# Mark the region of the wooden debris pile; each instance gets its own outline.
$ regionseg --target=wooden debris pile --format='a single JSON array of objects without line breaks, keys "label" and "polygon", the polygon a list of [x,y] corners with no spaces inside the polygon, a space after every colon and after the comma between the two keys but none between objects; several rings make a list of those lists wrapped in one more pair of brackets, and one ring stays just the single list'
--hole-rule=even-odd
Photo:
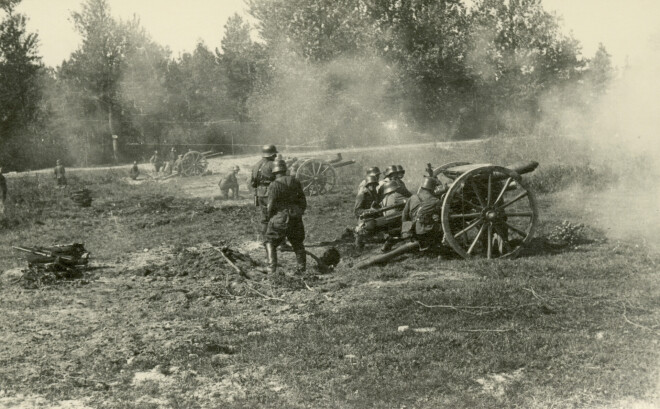
[{"label": "wooden debris pile", "polygon": [[43,285],[53,284],[60,280],[71,280],[83,277],[83,268],[88,265],[89,259],[89,253],[81,242],[64,245],[57,245],[49,247],[35,246],[37,247],[13,246],[13,248],[26,253],[26,259],[28,263],[28,268],[24,272],[22,279],[22,285],[27,288],[37,288]]}]

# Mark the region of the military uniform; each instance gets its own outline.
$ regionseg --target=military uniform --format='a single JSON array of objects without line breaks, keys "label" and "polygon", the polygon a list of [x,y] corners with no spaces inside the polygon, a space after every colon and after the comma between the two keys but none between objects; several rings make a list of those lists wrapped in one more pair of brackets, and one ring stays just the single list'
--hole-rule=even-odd
[{"label": "military uniform", "polygon": [[219,183],[219,187],[225,199],[229,199],[229,190],[232,190],[232,197],[237,200],[239,196],[238,194],[239,186],[235,171],[231,171],[223,177]]},{"label": "military uniform", "polygon": [[135,163],[134,163],[129,173],[129,177],[130,175],[131,179],[136,180],[139,175],[139,169],[137,164]]},{"label": "military uniform", "polygon": [[277,253],[276,248],[286,240],[290,242],[296,256],[298,267],[298,272],[303,272],[306,268],[306,253],[304,245],[305,233],[302,217],[307,205],[306,199],[300,182],[294,177],[282,173],[268,186],[267,210],[268,223],[266,233],[266,249],[269,256],[269,267],[271,272],[275,272],[277,263]]},{"label": "military uniform", "polygon": [[65,174],[65,169],[63,165],[59,164],[54,168],[54,173],[57,183],[58,186],[66,186],[67,182]]},{"label": "military uniform", "polygon": [[[402,204],[406,202],[406,197],[397,190],[392,193],[385,195],[380,203],[380,207],[383,208],[392,206]],[[382,216],[389,216],[395,214],[400,211],[396,209],[391,209],[384,212]]]},{"label": "military uniform", "polygon": [[158,153],[154,153],[154,154],[150,159],[150,163],[154,166],[155,172],[159,172],[163,164],[163,162],[159,154]]},{"label": "military uniform", "polygon": [[260,222],[262,227],[261,231],[262,237],[264,240],[269,220],[267,207],[268,205],[268,190],[269,186],[274,179],[274,176],[272,172],[274,165],[274,155],[273,157],[263,158],[254,166],[252,170],[250,183],[253,188],[255,188],[255,204],[261,208],[262,215]]},{"label": "military uniform", "polygon": [[[367,210],[380,207],[379,205],[380,201],[377,193],[375,189],[369,189],[364,185],[359,191],[356,198],[354,209],[354,213],[357,219]],[[366,179],[364,182],[366,183]]]},{"label": "military uniform", "polygon": [[411,197],[406,204],[403,210],[402,217],[402,223],[412,222],[411,234],[419,241],[421,246],[426,248],[433,244],[437,244],[442,236],[442,230],[440,225],[440,221],[442,206],[441,200],[429,191],[421,188],[419,193]]}]

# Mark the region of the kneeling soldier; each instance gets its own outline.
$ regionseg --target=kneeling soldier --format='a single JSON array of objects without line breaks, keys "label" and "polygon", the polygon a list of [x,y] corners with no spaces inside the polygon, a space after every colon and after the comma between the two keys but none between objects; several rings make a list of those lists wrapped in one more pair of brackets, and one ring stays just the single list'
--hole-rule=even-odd
[{"label": "kneeling soldier", "polygon": [[286,163],[281,160],[275,163],[272,172],[275,176],[275,180],[268,185],[268,202],[267,206],[268,224],[266,232],[266,245],[268,268],[269,273],[275,273],[277,266],[277,247],[288,239],[296,255],[297,267],[296,273],[303,273],[306,269],[306,252],[303,244],[305,233],[302,217],[307,205],[305,196],[300,182],[293,176],[286,176],[287,169]]},{"label": "kneeling soldier", "polygon": [[235,166],[231,169],[233,170],[223,177],[219,183],[219,186],[225,200],[229,199],[229,190],[232,190],[232,195],[233,199],[239,199],[239,193],[238,195],[239,186],[238,181],[236,175],[240,170],[239,166]]},{"label": "kneeling soldier", "polygon": [[419,192],[411,197],[406,204],[403,210],[402,217],[403,230],[406,231],[405,224],[412,222],[409,230],[414,238],[418,240],[421,249],[427,249],[432,246],[440,243],[442,236],[442,230],[440,222],[442,203],[438,195],[444,191],[438,187],[443,187],[441,183],[437,178],[425,177]]}]

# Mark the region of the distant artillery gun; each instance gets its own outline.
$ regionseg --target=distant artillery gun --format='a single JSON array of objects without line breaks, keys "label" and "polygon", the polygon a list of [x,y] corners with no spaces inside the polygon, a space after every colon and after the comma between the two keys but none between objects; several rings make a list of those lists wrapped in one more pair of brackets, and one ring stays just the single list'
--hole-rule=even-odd
[{"label": "distant artillery gun", "polygon": [[[437,178],[440,174],[452,181],[442,199],[441,223],[442,229],[442,243],[448,245],[457,254],[466,259],[481,257],[489,259],[498,258],[512,258],[518,255],[532,239],[538,223],[538,209],[535,196],[521,175],[534,171],[538,166],[538,162],[519,163],[505,167],[488,164],[472,164],[464,162],[453,162],[434,169],[429,167],[428,172],[430,177]],[[414,241],[405,244],[385,254],[368,259],[358,264],[356,268],[364,268],[373,264],[386,262],[399,255],[414,250],[420,246]]]},{"label": "distant artillery gun", "polygon": [[285,160],[289,169],[289,174],[294,175],[301,183],[304,191],[307,196],[323,195],[332,192],[337,182],[337,173],[334,169],[354,164],[355,160],[344,160],[339,152],[335,158],[328,161],[316,158],[292,158]]},{"label": "distant artillery gun", "polygon": [[181,163],[181,175],[186,177],[191,176],[197,176],[205,174],[207,172],[208,164],[208,159],[214,157],[222,155],[224,152],[218,152],[214,153],[213,151],[200,152],[191,150],[184,154]]}]

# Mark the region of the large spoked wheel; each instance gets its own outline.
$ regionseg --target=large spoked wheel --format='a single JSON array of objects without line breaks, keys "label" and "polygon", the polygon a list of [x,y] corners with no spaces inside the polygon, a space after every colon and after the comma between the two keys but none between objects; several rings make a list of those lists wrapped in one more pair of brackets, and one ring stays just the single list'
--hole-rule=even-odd
[{"label": "large spoked wheel", "polygon": [[336,173],[332,165],[324,161],[316,159],[307,159],[296,169],[296,177],[301,183],[304,191],[306,195],[322,195],[332,191],[336,183]]},{"label": "large spoked wheel", "polygon": [[532,238],[538,221],[538,212],[535,197],[519,174],[506,168],[497,166],[480,166],[466,172],[457,178],[446,193],[442,209],[442,224],[446,243],[463,258],[482,257],[489,258],[511,258],[516,256]]},{"label": "large spoked wheel", "polygon": [[208,164],[207,159],[200,152],[194,151],[190,151],[185,154],[182,160],[182,174],[185,176],[191,176],[202,175],[206,171]]}]

